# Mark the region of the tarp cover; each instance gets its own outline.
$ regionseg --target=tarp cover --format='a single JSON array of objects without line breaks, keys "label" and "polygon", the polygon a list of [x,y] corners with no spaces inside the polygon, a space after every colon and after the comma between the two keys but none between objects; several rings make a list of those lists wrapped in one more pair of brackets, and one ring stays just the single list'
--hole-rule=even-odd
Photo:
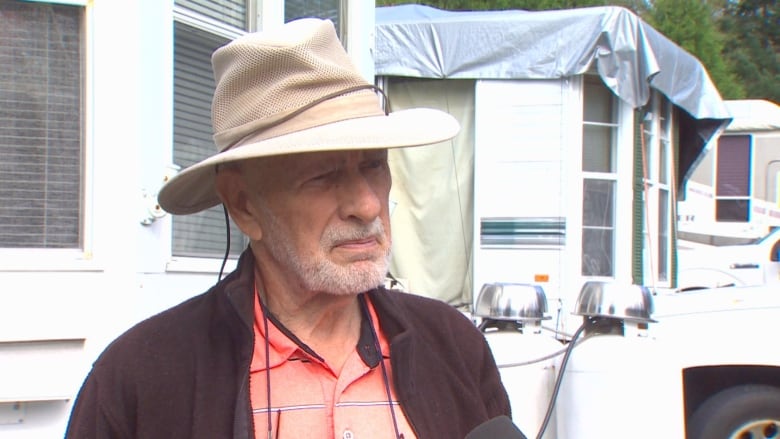
[{"label": "tarp cover", "polygon": [[385,85],[394,109],[425,106],[451,112],[462,124],[461,134],[450,142],[435,147],[394,150],[389,154],[394,180],[391,197],[396,204],[392,217],[393,245],[392,273],[404,279],[415,293],[436,297],[455,305],[471,303],[474,297],[472,271],[473,215],[475,79],[555,80],[595,71],[615,94],[636,109],[646,104],[654,87],[680,108],[679,181],[683,181],[702,153],[707,141],[730,120],[726,107],[700,62],[624,8],[604,7],[542,12],[508,11],[452,12],[416,5],[376,8],[375,73]]},{"label": "tarp cover", "polygon": [[533,12],[516,10],[494,11],[444,11],[419,4],[376,8],[375,75],[451,79],[553,79],[584,74],[593,64],[603,81],[616,95],[636,108],[646,105],[650,95],[649,86],[657,89],[696,119],[719,119],[726,123],[730,116],[706,70],[697,59],[651,27],[629,10],[618,7],[599,7]]}]

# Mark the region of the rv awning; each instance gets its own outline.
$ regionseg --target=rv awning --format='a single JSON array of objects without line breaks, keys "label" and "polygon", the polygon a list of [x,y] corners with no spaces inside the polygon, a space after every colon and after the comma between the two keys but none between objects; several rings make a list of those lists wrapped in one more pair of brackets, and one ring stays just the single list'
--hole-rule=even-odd
[{"label": "rv awning", "polygon": [[376,8],[375,75],[451,79],[551,79],[581,75],[594,67],[607,87],[634,108],[641,108],[648,102],[651,87],[658,90],[689,115],[692,120],[682,122],[687,139],[681,141],[680,162],[680,177],[685,180],[712,136],[724,128],[731,118],[719,94],[702,64],[693,56],[662,35],[627,9],[616,7],[601,7],[532,12],[515,10],[503,11],[445,11],[421,5],[404,5]]}]

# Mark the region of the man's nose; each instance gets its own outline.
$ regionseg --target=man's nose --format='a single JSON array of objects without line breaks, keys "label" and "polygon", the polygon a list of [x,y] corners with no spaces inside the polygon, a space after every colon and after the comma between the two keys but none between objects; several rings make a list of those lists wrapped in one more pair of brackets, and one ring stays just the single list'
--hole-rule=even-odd
[{"label": "man's nose", "polygon": [[365,223],[371,222],[380,215],[382,207],[382,199],[381,188],[374,182],[370,180],[363,174],[358,172],[347,174],[339,188],[339,211],[342,219],[356,218]]}]

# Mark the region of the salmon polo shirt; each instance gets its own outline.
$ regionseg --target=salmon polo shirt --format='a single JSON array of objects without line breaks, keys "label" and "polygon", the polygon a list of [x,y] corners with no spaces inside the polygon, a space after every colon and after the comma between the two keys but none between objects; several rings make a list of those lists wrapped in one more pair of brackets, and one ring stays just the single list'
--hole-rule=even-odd
[{"label": "salmon polo shirt", "polygon": [[[269,358],[266,360],[266,347],[264,309],[255,293],[254,351],[250,371],[250,393],[256,439],[268,439],[269,409],[271,425],[271,438],[391,439],[396,438],[394,422],[398,426],[399,438],[414,439],[414,434],[400,407],[393,389],[392,374],[389,358],[389,344],[379,329],[377,314],[364,294],[359,300],[367,302],[365,307],[361,302],[362,317],[360,337],[356,349],[349,355],[339,375],[329,367],[326,361],[289,331],[272,314],[268,314],[268,340]],[[381,349],[381,358],[376,351],[374,337],[371,330],[372,321]],[[270,393],[267,384],[267,370],[270,366]],[[386,366],[386,378],[382,371],[380,359]],[[388,398],[387,386],[390,390],[390,402]]]}]

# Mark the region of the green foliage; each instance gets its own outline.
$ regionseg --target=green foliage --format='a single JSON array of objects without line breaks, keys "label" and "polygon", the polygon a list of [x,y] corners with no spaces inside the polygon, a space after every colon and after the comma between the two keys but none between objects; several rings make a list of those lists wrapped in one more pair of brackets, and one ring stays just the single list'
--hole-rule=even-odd
[{"label": "green foliage", "polygon": [[728,2],[723,11],[723,15],[719,22],[720,30],[729,37],[723,55],[744,85],[747,97],[765,99],[780,103],[780,7],[776,0],[744,0],[737,2]]},{"label": "green foliage", "polygon": [[562,9],[609,5],[625,7],[633,11],[670,39],[698,58],[704,65],[724,99],[752,98],[770,100],[780,104],[780,7],[777,0],[425,0],[421,1],[405,0],[376,0],[377,6],[418,3],[449,10],[497,10],[514,9],[537,10]]},{"label": "green foliage", "polygon": [[736,99],[744,96],[744,90],[734,74],[730,70],[722,55],[724,43],[718,30],[714,18],[715,12],[708,2],[700,0],[655,0],[649,14],[646,18],[651,25],[660,32],[696,57],[705,65],[710,76],[724,98],[729,99]]}]

